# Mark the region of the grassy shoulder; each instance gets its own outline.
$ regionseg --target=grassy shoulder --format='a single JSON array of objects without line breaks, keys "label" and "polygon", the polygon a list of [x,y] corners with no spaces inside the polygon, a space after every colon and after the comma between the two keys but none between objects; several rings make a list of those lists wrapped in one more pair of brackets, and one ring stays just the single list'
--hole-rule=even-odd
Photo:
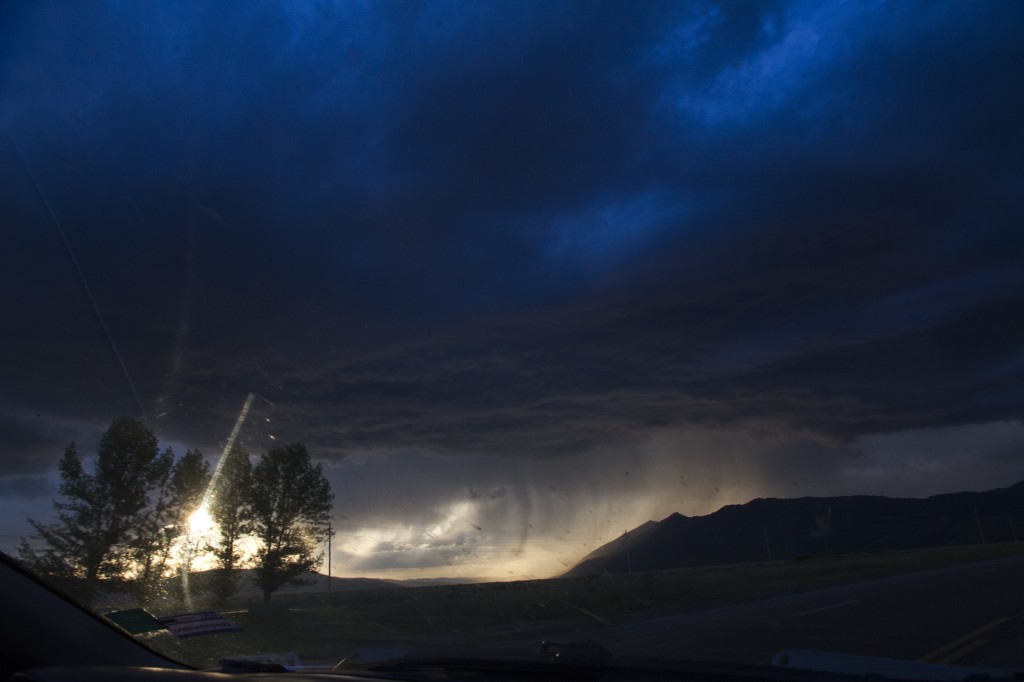
[{"label": "grassy shoulder", "polygon": [[517,631],[546,622],[601,621],[625,614],[748,596],[778,594],[951,565],[1024,554],[1024,543],[996,544],[883,553],[813,557],[791,560],[630,574],[344,592],[276,596],[270,605],[236,605],[225,610],[228,616],[244,629],[241,633],[224,634],[179,641],[165,633],[152,636],[152,643],[172,656],[201,665],[212,665],[227,655],[295,651],[301,659],[338,657],[360,646],[401,645],[414,646],[440,635],[456,636],[488,630],[515,638]]}]

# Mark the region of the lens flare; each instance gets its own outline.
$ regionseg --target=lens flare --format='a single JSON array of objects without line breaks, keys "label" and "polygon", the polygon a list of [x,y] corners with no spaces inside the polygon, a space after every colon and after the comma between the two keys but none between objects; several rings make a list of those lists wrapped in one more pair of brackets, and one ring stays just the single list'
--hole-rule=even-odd
[{"label": "lens flare", "polygon": [[205,535],[213,531],[216,525],[208,510],[205,505],[202,505],[189,517],[188,522],[191,535]]}]

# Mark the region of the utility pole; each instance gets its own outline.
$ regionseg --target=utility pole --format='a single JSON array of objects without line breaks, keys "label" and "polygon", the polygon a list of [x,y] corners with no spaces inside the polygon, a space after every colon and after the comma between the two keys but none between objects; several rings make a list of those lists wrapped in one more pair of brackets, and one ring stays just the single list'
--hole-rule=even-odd
[{"label": "utility pole", "polygon": [[767,531],[765,524],[762,524],[763,535],[767,552],[768,560],[769,562],[772,561],[772,558],[770,546],[769,539]]},{"label": "utility pole", "polygon": [[624,541],[626,546],[627,562],[627,566],[628,574],[632,574],[631,563],[631,558],[629,545],[629,541],[628,528],[624,532]]},{"label": "utility pole", "polygon": [[977,526],[981,540],[982,545],[987,544],[982,527],[979,514],[977,509],[975,506],[974,510],[976,521]]},{"label": "utility pole", "polygon": [[332,577],[331,572],[331,543],[334,533],[331,520],[328,521],[327,545],[327,566],[328,570],[327,575],[327,593],[330,594]]},{"label": "utility pole", "polygon": [[1012,516],[1011,514],[1007,514],[1007,516],[1011,530],[1013,541],[1016,542],[1018,541],[1018,538]]}]

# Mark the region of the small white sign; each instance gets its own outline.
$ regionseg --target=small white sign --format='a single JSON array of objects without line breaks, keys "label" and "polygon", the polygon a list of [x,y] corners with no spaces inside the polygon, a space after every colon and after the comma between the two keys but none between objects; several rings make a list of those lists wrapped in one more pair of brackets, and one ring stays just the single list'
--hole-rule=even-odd
[{"label": "small white sign", "polygon": [[197,612],[199,613],[180,614],[157,619],[160,623],[175,635],[181,638],[226,632],[241,631],[241,628],[217,612]]}]

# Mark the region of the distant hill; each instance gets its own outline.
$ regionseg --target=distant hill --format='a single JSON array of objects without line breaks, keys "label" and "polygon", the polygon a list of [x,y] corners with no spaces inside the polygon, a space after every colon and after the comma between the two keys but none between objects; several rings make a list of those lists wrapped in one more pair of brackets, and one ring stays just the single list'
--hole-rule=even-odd
[{"label": "distant hill", "polygon": [[395,580],[397,579],[389,579],[386,581],[402,587],[423,587],[449,585],[462,585],[491,582],[493,580],[488,578],[464,577],[454,578],[440,577],[435,578],[418,578]]},{"label": "distant hill", "polygon": [[801,556],[908,549],[973,544],[982,542],[1001,542],[1024,538],[1024,481],[1010,487],[983,492],[965,492],[937,495],[923,499],[892,498],[879,496],[813,497],[793,499],[757,499],[742,505],[730,505],[706,516],[688,517],[675,513],[662,520],[648,522],[591,552],[564,575],[573,576],[655,570],[769,560],[790,559]]},{"label": "distant hill", "polygon": [[[353,578],[331,577],[330,582],[330,589],[337,592],[382,589],[391,589],[402,586],[399,581],[376,579],[359,577]],[[327,576],[319,573],[311,572],[301,577],[306,584],[298,585],[287,585],[274,594],[322,593],[327,591]],[[254,583],[252,577],[252,569],[238,569],[238,575],[239,590],[235,593],[235,597],[257,597],[262,596],[262,592]],[[205,588],[212,576],[213,571],[199,571],[192,574],[191,578],[196,589],[201,590]]]},{"label": "distant hill", "polygon": [[[360,577],[342,577],[332,576],[330,580],[330,591],[337,592],[374,590],[436,585],[467,584],[483,581],[476,578],[446,578],[442,577],[425,579],[380,579]],[[274,594],[326,593],[328,581],[327,575],[315,572],[310,572],[301,577],[306,583],[301,585],[287,585]],[[239,569],[238,583],[240,587],[234,596],[244,598],[262,596],[262,593],[252,580],[252,569]],[[196,589],[203,589],[213,577],[210,571],[198,571],[191,576]]]}]

